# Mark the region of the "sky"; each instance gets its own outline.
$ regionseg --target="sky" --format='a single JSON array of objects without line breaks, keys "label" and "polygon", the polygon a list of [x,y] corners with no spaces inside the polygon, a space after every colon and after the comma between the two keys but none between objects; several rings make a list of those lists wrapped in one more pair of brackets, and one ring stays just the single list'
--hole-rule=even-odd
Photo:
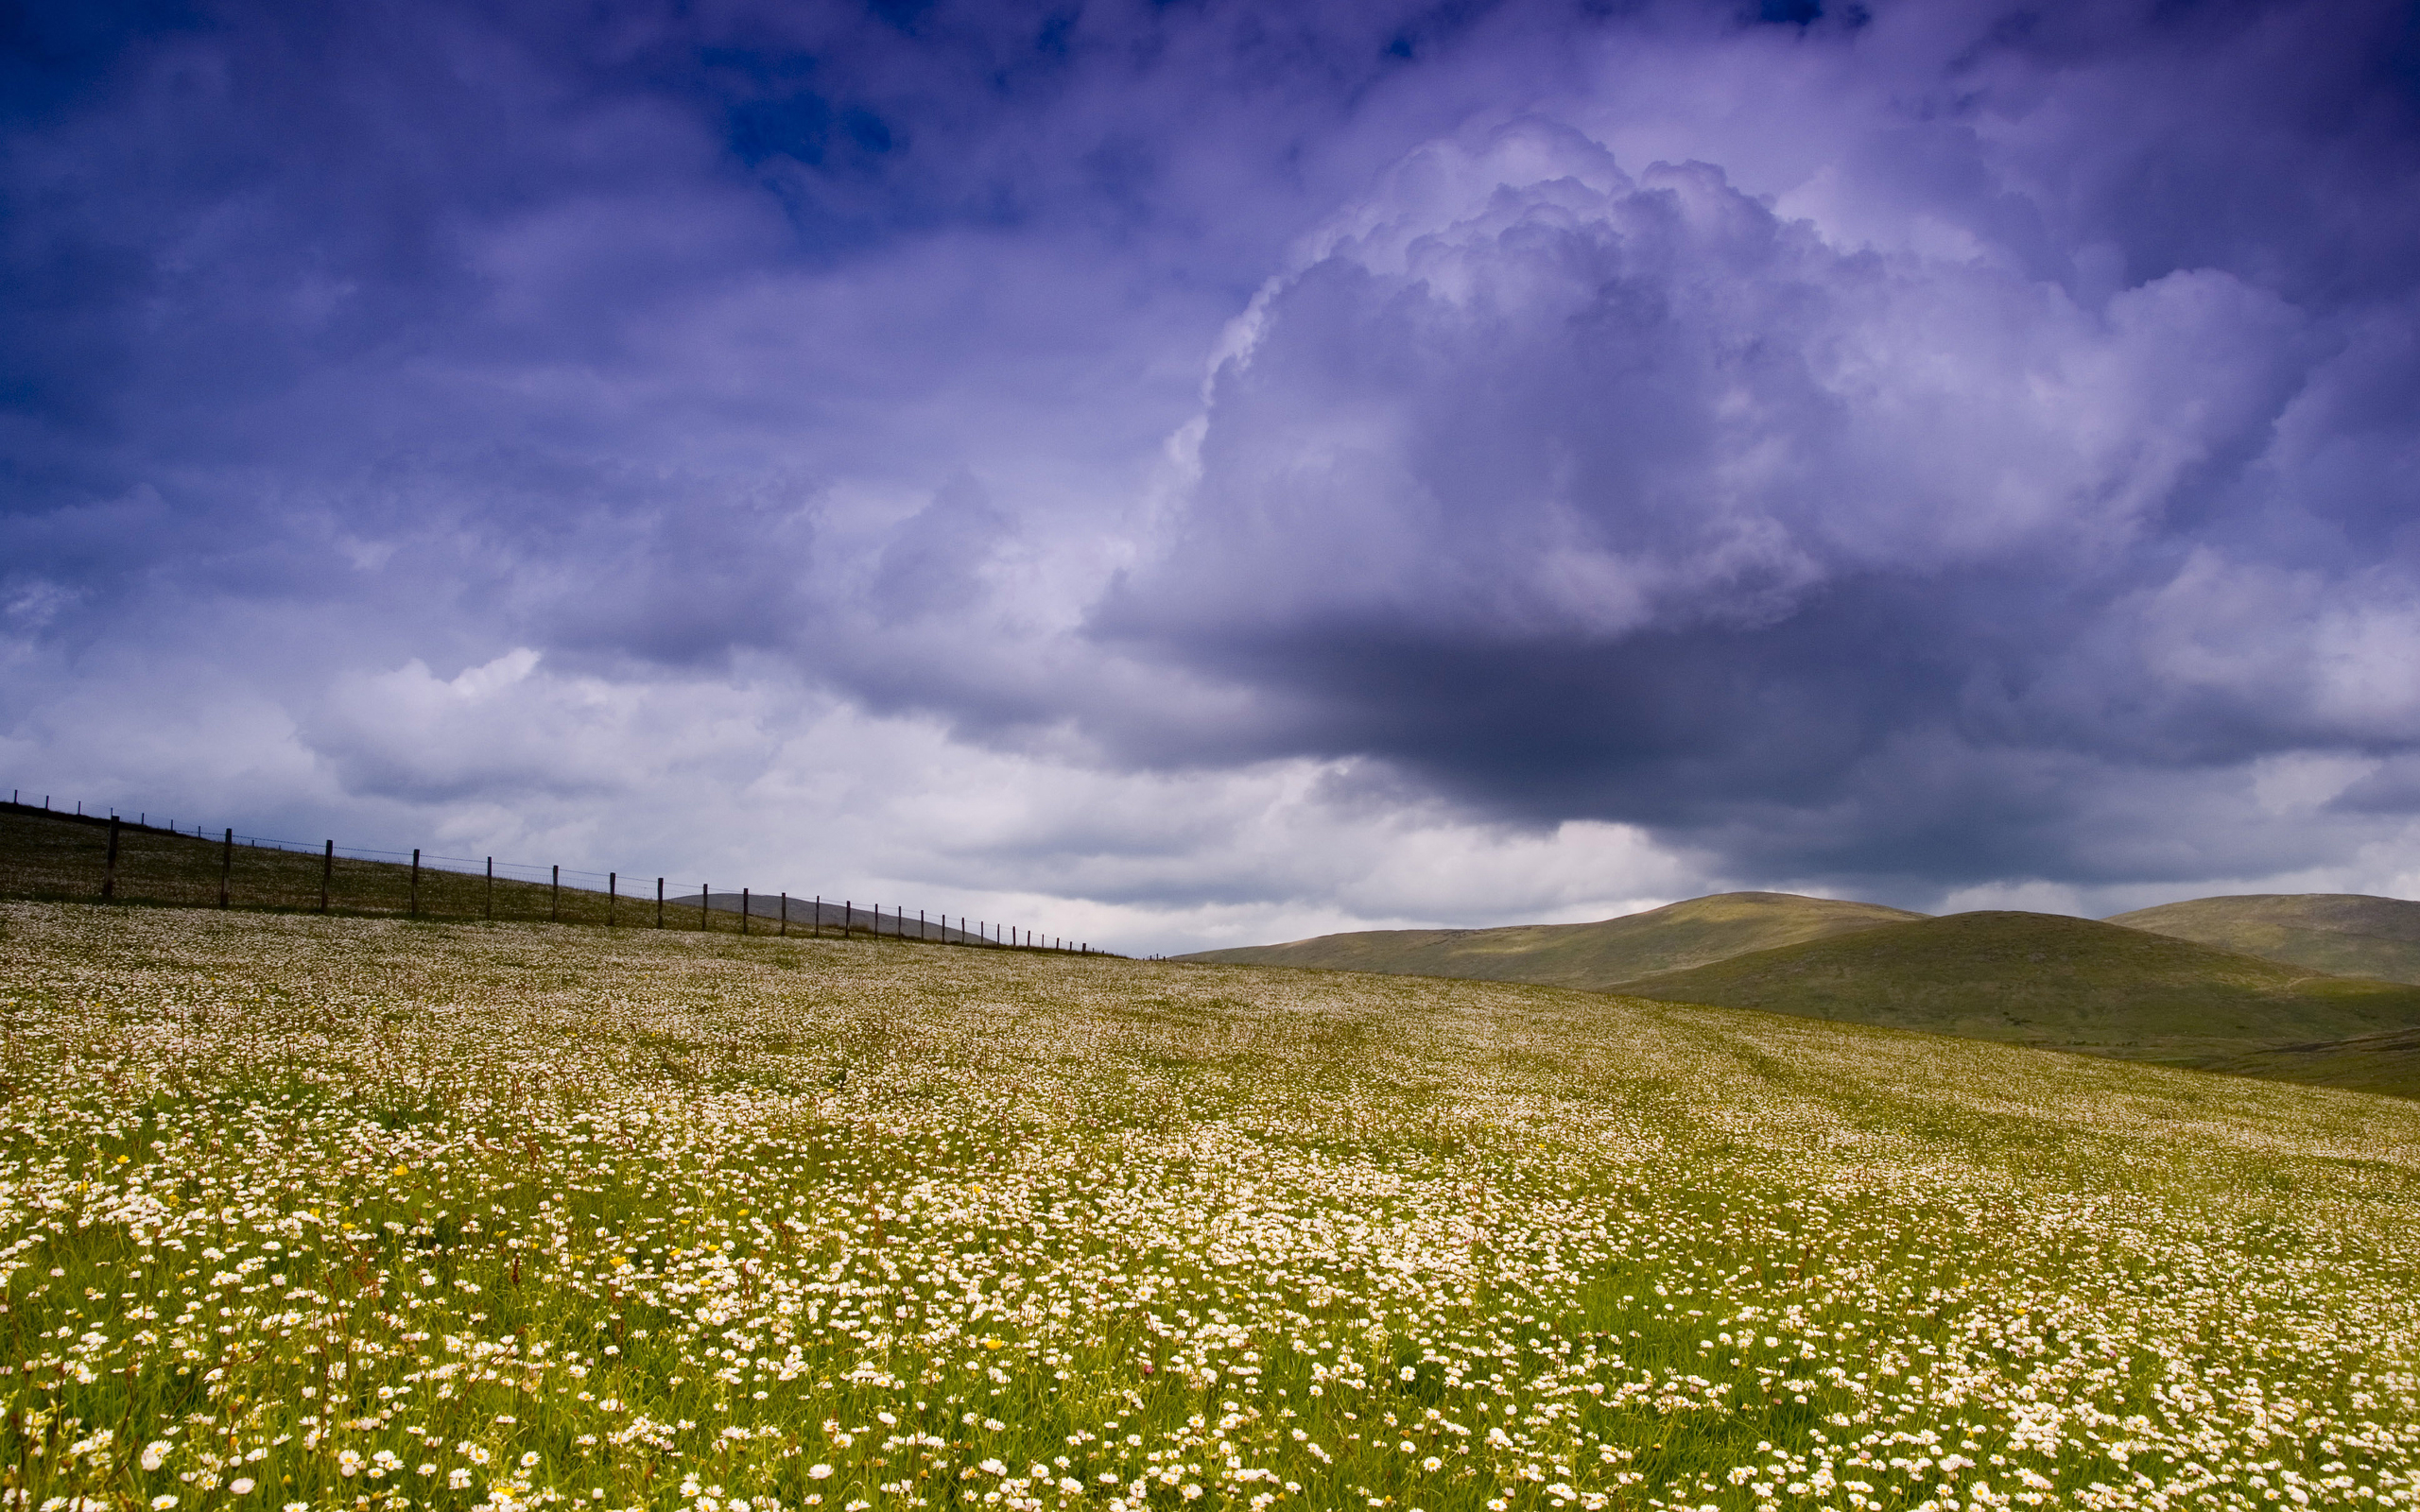
[{"label": "sky", "polygon": [[2406,3],[1212,0],[184,3],[0,5],[0,773],[11,788],[252,833],[786,889],[1004,920],[1137,954],[1263,942],[1343,929],[1590,919],[1733,887],[2093,915],[2222,891],[2420,892],[2420,7]]}]

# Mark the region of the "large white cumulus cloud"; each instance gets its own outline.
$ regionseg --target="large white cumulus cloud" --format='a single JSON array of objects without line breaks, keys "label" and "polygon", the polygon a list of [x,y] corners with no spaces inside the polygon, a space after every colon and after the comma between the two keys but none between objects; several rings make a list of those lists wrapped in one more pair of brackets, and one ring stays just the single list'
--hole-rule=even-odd
[{"label": "large white cumulus cloud", "polygon": [[1617,638],[1655,626],[1770,624],[1842,577],[2028,558],[2083,575],[2159,529],[2183,480],[2216,458],[2257,442],[2298,377],[2306,338],[2297,311],[2221,271],[2177,272],[2084,307],[2065,288],[1990,261],[1841,248],[1730,184],[1716,165],[1652,163],[1634,179],[1577,131],[1532,119],[1414,153],[1386,188],[1256,299],[1210,378],[1206,422],[1187,438],[1195,477],[1188,522],[1147,592],[1153,618],[1416,622],[1439,636]]},{"label": "large white cumulus cloud", "polygon": [[[1572,126],[1529,116],[1432,144],[1409,155],[1371,197],[1315,235],[1228,333],[1179,450],[1182,499],[1153,554],[1103,601],[1097,634],[1259,693],[1271,746],[1377,753],[1495,812],[1644,821],[1772,873],[1829,879],[2025,873],[2107,880],[2165,870],[2261,874],[2340,849],[2359,821],[2305,813],[2273,823],[2241,799],[2258,759],[2291,749],[2385,752],[2420,734],[2420,684],[2410,673],[2420,592],[2407,559],[2364,559],[2346,535],[2411,497],[2376,455],[2407,447],[2313,418],[2375,383],[2382,356],[2275,291],[2226,267],[2177,267],[2131,284],[1986,243],[1876,245],[1784,214],[1705,162],[1625,165]],[[2170,832],[2190,812],[2204,833],[2179,846]]]}]

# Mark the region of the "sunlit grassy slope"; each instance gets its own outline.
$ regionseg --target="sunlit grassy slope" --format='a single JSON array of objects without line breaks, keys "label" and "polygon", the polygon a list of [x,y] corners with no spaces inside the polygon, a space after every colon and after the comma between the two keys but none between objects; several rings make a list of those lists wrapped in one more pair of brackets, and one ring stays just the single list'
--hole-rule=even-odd
[{"label": "sunlit grassy slope", "polygon": [[2221,896],[2189,901],[2113,916],[2110,922],[2338,974],[2420,984],[2420,902],[2364,895],[2308,894]]},{"label": "sunlit grassy slope", "polygon": [[1514,986],[754,937],[22,903],[1,905],[0,1487],[31,1509],[685,1507],[713,1512],[824,1507],[1530,1509],[2156,1509],[2412,1505],[2420,1434],[2420,1106],[2362,1096],[1797,1019]]},{"label": "sunlit grassy slope", "polygon": [[1644,978],[1620,988],[1642,996],[1725,1005],[2130,1057],[2198,1065],[2280,1044],[2420,1026],[2420,987],[2327,975],[2110,923],[2021,912],[1976,912],[1892,925],[1824,941],[1738,955],[1708,966]]},{"label": "sunlit grassy slope", "polygon": [[1646,974],[1690,967],[1741,954],[1924,917],[1875,904],[1762,892],[1711,895],[1625,917],[1587,923],[1460,930],[1370,931],[1334,935],[1283,944],[1200,953],[1184,959],[1219,964],[1310,967],[1601,988]]}]

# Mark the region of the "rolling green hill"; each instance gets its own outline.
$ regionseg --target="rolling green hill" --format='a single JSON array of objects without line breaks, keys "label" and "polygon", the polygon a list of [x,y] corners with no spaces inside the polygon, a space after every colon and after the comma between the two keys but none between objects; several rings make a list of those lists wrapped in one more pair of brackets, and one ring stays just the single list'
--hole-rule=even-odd
[{"label": "rolling green hill", "polygon": [[1372,931],[1332,935],[1283,944],[1203,952],[1179,959],[1222,965],[1288,966],[1527,983],[1597,989],[1646,974],[1693,967],[1747,952],[1807,941],[1925,917],[1874,904],[1760,891],[1707,896],[1629,916],[1589,923],[1463,930]]},{"label": "rolling green hill", "polygon": [[2285,1044],[2333,1040],[2420,1027],[2420,988],[2332,976],[2119,925],[2060,916],[1983,911],[1878,927],[1841,936],[1750,953],[1692,970],[1659,973],[1617,986],[1618,993],[1876,1024],[2175,1064],[2214,1066]]},{"label": "rolling green hill", "polygon": [[2220,896],[2172,903],[2114,916],[2109,922],[2337,974],[2420,984],[2420,902],[2367,895],[2305,894]]}]

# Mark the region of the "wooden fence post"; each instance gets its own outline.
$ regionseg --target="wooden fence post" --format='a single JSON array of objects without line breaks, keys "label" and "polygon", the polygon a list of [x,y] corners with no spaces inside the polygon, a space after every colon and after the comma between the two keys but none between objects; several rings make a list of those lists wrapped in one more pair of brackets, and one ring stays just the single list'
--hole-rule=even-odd
[{"label": "wooden fence post", "polygon": [[222,856],[222,868],[218,892],[218,905],[222,910],[230,907],[230,877],[232,869],[233,849],[233,833],[231,827],[226,830]]},{"label": "wooden fence post", "polygon": [[822,906],[821,901],[821,895],[816,895],[814,902],[813,926],[813,937],[821,938],[821,925],[822,914]]},{"label": "wooden fence post", "polygon": [[787,916],[787,897],[786,892],[783,891],[780,896],[780,921],[779,934],[783,936],[786,936]]},{"label": "wooden fence post", "polygon": [[749,924],[751,906],[752,889],[743,885],[742,896],[741,923],[740,933],[745,936],[750,933]]},{"label": "wooden fence post", "polygon": [[484,918],[492,921],[493,915],[493,885],[494,876],[493,856],[486,857],[486,880],[485,886]]},{"label": "wooden fence post", "polygon": [[552,866],[550,891],[550,922],[559,922],[560,903],[560,864]]},{"label": "wooden fence post", "polygon": [[412,853],[410,883],[409,915],[416,918],[418,913],[418,901],[420,882],[421,859],[421,851],[419,848],[415,848]]},{"label": "wooden fence post", "polygon": [[608,923],[609,929],[615,926],[617,897],[617,872],[609,871],[609,902]]},{"label": "wooden fence post", "polygon": [[710,885],[701,884],[700,905],[700,932],[706,931],[709,927]]},{"label": "wooden fence post", "polygon": [[110,823],[104,879],[101,893],[102,901],[111,901],[114,899],[116,873],[120,840],[120,819],[112,813]]},{"label": "wooden fence post", "polygon": [[333,866],[333,838],[327,840],[323,855],[322,882],[319,911],[324,915],[330,911]]},{"label": "wooden fence post", "polygon": [[844,940],[850,938],[853,922],[853,905],[850,901],[844,899],[844,919],[843,936]]},{"label": "wooden fence post", "polygon": [[659,876],[656,893],[656,927],[661,930],[664,926],[665,879]]}]

